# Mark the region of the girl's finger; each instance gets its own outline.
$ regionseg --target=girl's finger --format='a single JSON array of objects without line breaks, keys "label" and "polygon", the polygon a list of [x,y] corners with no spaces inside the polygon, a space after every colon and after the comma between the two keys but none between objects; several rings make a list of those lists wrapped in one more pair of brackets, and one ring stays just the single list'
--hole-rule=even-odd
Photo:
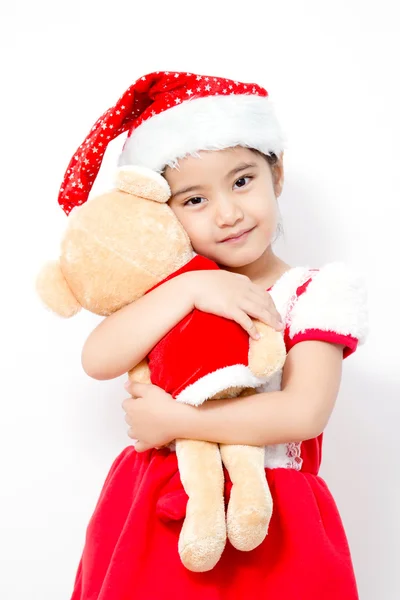
[{"label": "girl's finger", "polygon": [[270,312],[277,321],[282,321],[281,316],[276,307],[269,293],[262,289],[258,292],[257,289],[252,289],[253,294],[255,294],[261,301],[264,308]]},{"label": "girl's finger", "polygon": [[127,398],[125,398],[122,403],[122,407],[125,412],[127,413],[131,405],[133,398],[131,397]]},{"label": "girl's finger", "polygon": [[137,439],[134,434],[133,429],[134,428],[130,427],[127,432],[128,437],[130,437],[136,444],[137,440]]},{"label": "girl's finger", "polygon": [[253,321],[245,311],[239,310],[232,315],[232,320],[233,320],[243,327],[244,330],[249,334],[252,339],[259,340],[260,336],[255,325]]},{"label": "girl's finger", "polygon": [[253,284],[250,288],[250,292],[255,295],[259,298],[264,302],[269,302],[268,297],[269,299],[269,294],[261,287],[257,285]]},{"label": "girl's finger", "polygon": [[258,317],[253,318],[257,318],[271,327],[277,331],[282,331],[284,328],[282,321],[273,314],[272,314],[267,310],[261,310]]},{"label": "girl's finger", "polygon": [[247,280],[249,282],[251,282],[250,278],[247,276],[243,274],[237,273],[231,273],[237,277],[242,278],[240,279]]},{"label": "girl's finger", "polygon": [[273,302],[272,301],[270,302],[265,304],[264,307],[271,315],[277,322],[283,324],[283,322],[282,318],[280,314],[276,308]]},{"label": "girl's finger", "polygon": [[135,382],[131,382],[130,387],[129,385],[129,390],[132,396],[137,397],[143,397],[144,394],[148,391],[151,384]]},{"label": "girl's finger", "polygon": [[242,310],[246,312],[249,316],[262,322],[280,332],[283,328],[283,324],[270,312],[264,307],[258,303],[251,302],[247,302],[241,306]]},{"label": "girl's finger", "polygon": [[250,290],[259,298],[260,298],[265,308],[266,308],[279,319],[280,315],[271,296],[271,294],[262,288],[257,287],[259,286],[255,286]]}]

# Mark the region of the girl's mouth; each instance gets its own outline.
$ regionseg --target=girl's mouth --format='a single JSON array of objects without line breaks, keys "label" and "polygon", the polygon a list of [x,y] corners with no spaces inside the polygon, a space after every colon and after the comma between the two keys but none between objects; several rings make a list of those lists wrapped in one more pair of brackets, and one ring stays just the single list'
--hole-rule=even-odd
[{"label": "girl's mouth", "polygon": [[220,242],[218,243],[231,244],[237,244],[242,242],[246,240],[249,235],[255,228],[255,227],[248,229],[237,232],[237,234],[233,234]]}]

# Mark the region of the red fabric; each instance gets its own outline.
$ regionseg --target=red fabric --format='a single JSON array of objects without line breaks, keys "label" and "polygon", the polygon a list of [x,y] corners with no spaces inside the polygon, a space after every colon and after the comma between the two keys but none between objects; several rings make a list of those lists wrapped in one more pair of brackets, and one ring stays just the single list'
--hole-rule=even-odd
[{"label": "red fabric", "polygon": [[[182,566],[178,553],[178,539],[186,508],[187,497],[180,482],[176,454],[166,449],[137,454],[133,447],[126,448],[112,465],[86,533],[86,540],[78,570],[71,600],[130,600],[139,597],[149,600],[266,600],[358,600],[358,594],[347,540],[336,505],[323,479],[318,476],[321,460],[323,435],[303,442],[301,446],[302,467],[300,471],[289,469],[267,469],[266,474],[273,498],[274,508],[268,536],[258,548],[248,553],[238,552],[228,542],[220,561],[212,571],[199,574],[191,573]],[[231,486],[229,477],[226,471],[225,497],[228,502]],[[319,330],[310,330],[308,339],[319,339]],[[305,284],[297,293],[304,293],[307,288]]]},{"label": "red fabric", "polygon": [[[139,597],[151,600],[245,600],[249,599],[302,600],[354,600],[358,598],[348,545],[335,503],[324,481],[317,475],[320,452],[320,438],[303,442],[304,463],[302,472],[286,469],[267,470],[267,477],[274,501],[274,509],[268,536],[260,547],[249,553],[238,552],[228,543],[220,561],[212,571],[200,574],[190,573],[180,562],[177,545],[187,499],[180,482],[175,454],[166,449],[137,454],[133,447],[126,448],[115,461],[107,478],[96,508],[87,528],[86,543],[79,567],[71,600],[130,600]],[[227,476],[226,497],[229,498],[230,484]],[[305,464],[311,471],[305,471]]]},{"label": "red fabric", "polygon": [[[249,336],[242,327],[233,321],[195,309],[164,336],[148,355],[152,383],[162,388],[175,398],[190,385],[218,370],[235,365],[248,366]],[[198,270],[212,270],[219,269],[215,262],[197,255],[186,265],[161,282],[155,287],[183,273]],[[215,390],[215,380],[210,388],[210,383],[202,382],[201,394],[196,395],[196,406],[226,387],[226,381],[220,380],[220,385]]]},{"label": "red fabric", "polygon": [[302,341],[313,340],[323,341],[344,346],[343,353],[343,359],[354,353],[358,344],[358,340],[352,336],[339,334],[335,332],[316,329],[309,329],[300,333],[299,333],[288,339],[287,348],[289,350],[298,343]]}]

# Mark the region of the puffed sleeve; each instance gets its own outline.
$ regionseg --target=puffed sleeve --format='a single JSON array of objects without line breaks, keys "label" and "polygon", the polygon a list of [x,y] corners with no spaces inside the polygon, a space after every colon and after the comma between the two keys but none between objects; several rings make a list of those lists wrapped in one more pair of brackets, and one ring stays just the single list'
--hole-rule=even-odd
[{"label": "puffed sleeve", "polygon": [[291,311],[287,325],[286,340],[287,352],[298,342],[309,340],[320,340],[344,346],[344,358],[352,354],[356,349],[358,345],[364,343],[368,333],[368,322],[367,291],[365,279],[345,264],[337,262],[328,264],[314,272],[311,280],[299,295]]}]

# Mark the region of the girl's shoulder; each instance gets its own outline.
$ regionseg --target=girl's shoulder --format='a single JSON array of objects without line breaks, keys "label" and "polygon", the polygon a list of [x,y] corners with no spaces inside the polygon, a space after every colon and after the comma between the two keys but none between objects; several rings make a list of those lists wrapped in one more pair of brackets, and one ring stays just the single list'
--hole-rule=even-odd
[{"label": "girl's shoulder", "polygon": [[269,291],[286,325],[285,333],[287,350],[298,342],[312,339],[344,344],[346,348],[344,355],[347,356],[355,350],[358,344],[364,343],[368,332],[367,287],[363,276],[345,263],[339,262],[331,262],[317,269],[306,267],[294,267],[285,272]]}]

